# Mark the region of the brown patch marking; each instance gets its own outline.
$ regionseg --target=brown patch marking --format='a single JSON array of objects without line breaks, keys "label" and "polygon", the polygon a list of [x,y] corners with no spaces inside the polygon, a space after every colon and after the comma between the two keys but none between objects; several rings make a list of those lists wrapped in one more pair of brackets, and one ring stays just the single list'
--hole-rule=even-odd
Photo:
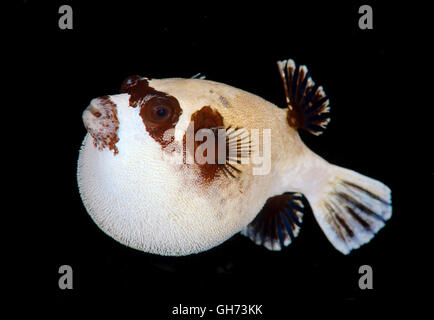
[{"label": "brown patch marking", "polygon": [[121,87],[121,93],[126,93],[130,94],[129,105],[134,108],[138,106],[140,107],[140,115],[147,131],[154,140],[160,144],[163,148],[170,144],[174,140],[174,136],[165,139],[164,134],[167,130],[174,128],[180,117],[182,110],[177,99],[174,97],[164,92],[160,92],[149,86],[149,82],[146,78],[142,78],[138,76],[129,76],[123,83]]},{"label": "brown patch marking", "polygon": [[[191,115],[191,121],[187,130],[188,131],[193,133],[193,137],[195,137],[197,132],[202,129],[209,129],[223,127],[223,118],[220,113],[209,106],[205,106]],[[212,181],[217,177],[219,172],[224,164],[219,164],[218,161],[219,157],[218,153],[217,132],[215,130],[215,159],[214,163],[197,164],[200,170],[200,177],[203,182],[208,183]],[[203,141],[195,141],[192,145],[193,149],[186,144],[186,135],[185,133],[183,139],[184,153],[188,152],[193,157],[195,156],[197,148],[202,144],[206,142],[207,138],[205,136]],[[203,155],[207,156],[206,149]]]}]

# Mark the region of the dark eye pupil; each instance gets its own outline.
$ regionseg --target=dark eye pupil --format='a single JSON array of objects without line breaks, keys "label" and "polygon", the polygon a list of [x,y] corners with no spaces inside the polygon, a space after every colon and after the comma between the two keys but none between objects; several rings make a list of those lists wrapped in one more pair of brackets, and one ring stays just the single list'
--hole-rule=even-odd
[{"label": "dark eye pupil", "polygon": [[159,108],[156,113],[157,113],[158,116],[164,116],[166,114],[166,110],[162,108]]},{"label": "dark eye pupil", "polygon": [[147,106],[146,110],[148,110],[147,116],[149,120],[153,122],[155,124],[159,124],[166,123],[171,120],[172,114],[173,116],[172,110],[173,110],[171,105],[170,104],[166,99],[158,98],[159,97],[151,99],[147,102]]}]

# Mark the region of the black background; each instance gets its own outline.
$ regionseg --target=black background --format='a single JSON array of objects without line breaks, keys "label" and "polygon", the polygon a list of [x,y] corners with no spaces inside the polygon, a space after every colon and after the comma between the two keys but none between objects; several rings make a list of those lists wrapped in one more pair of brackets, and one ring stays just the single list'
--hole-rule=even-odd
[{"label": "black background", "polygon": [[[195,5],[121,1],[117,3],[68,1],[45,3],[25,0],[22,13],[24,32],[22,46],[25,93],[21,97],[27,106],[26,119],[32,131],[26,136],[27,154],[31,155],[35,178],[22,188],[32,196],[18,203],[18,211],[31,205],[29,225],[35,235],[26,242],[27,253],[21,253],[21,258],[38,265],[37,295],[45,298],[45,303],[70,309],[84,304],[107,310],[117,307],[141,310],[140,319],[185,319],[170,315],[172,307],[180,304],[214,307],[219,304],[262,304],[263,319],[286,319],[297,310],[304,312],[319,311],[326,315],[337,315],[345,305],[370,312],[376,307],[387,309],[396,306],[398,300],[412,295],[405,284],[412,281],[412,276],[402,276],[408,265],[414,265],[415,248],[409,243],[407,229],[415,208],[409,201],[410,162],[417,147],[408,133],[408,106],[404,105],[400,87],[402,66],[397,50],[401,30],[394,19],[398,19],[392,7],[368,2],[337,3],[299,2],[244,4],[215,2]],[[81,120],[81,113],[92,98],[119,92],[120,85],[126,76],[136,74],[151,78],[190,77],[199,72],[211,80],[219,81],[252,92],[282,107],[286,102],[275,61],[292,57],[297,63],[307,65],[315,82],[322,84],[331,102],[331,121],[325,133],[319,137],[301,134],[307,146],[331,162],[354,170],[384,182],[392,189],[393,217],[370,243],[346,256],[335,250],[325,237],[310,211],[305,212],[302,230],[294,243],[281,252],[270,252],[240,235],[235,236],[222,245],[207,252],[185,257],[159,257],[125,247],[104,234],[90,219],[79,197],[75,175],[79,147],[86,132]],[[358,29],[358,8],[363,4],[371,4],[374,12],[374,30]],[[74,269],[74,290],[58,289],[58,268],[65,263]],[[365,263],[373,267],[374,290],[360,290],[358,268]],[[58,7],[69,3],[73,9],[73,30],[60,30]],[[219,319],[237,319],[237,316],[220,316]]]}]

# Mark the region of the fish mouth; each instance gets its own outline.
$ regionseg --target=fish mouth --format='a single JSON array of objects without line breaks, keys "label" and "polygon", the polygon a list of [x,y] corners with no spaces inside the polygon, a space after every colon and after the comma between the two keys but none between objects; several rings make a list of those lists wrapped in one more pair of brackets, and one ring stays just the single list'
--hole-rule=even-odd
[{"label": "fish mouth", "polygon": [[84,111],[82,116],[84,125],[89,134],[93,138],[94,146],[100,150],[107,148],[117,154],[119,149],[115,146],[119,139],[118,135],[119,125],[119,121],[117,115],[117,106],[109,96],[104,96],[92,100],[89,106]]}]

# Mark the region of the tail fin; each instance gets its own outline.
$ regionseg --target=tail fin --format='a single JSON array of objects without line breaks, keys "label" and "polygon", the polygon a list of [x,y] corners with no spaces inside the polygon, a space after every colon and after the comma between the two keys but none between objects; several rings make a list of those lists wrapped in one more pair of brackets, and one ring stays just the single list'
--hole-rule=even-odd
[{"label": "tail fin", "polygon": [[329,180],[320,188],[319,193],[308,197],[312,209],[316,219],[329,240],[336,248],[344,254],[348,254],[353,249],[357,249],[362,245],[370,241],[379,230],[384,226],[386,221],[390,218],[392,213],[391,196],[391,190],[385,185],[378,181],[362,175],[354,171],[338,167],[332,165]]}]

